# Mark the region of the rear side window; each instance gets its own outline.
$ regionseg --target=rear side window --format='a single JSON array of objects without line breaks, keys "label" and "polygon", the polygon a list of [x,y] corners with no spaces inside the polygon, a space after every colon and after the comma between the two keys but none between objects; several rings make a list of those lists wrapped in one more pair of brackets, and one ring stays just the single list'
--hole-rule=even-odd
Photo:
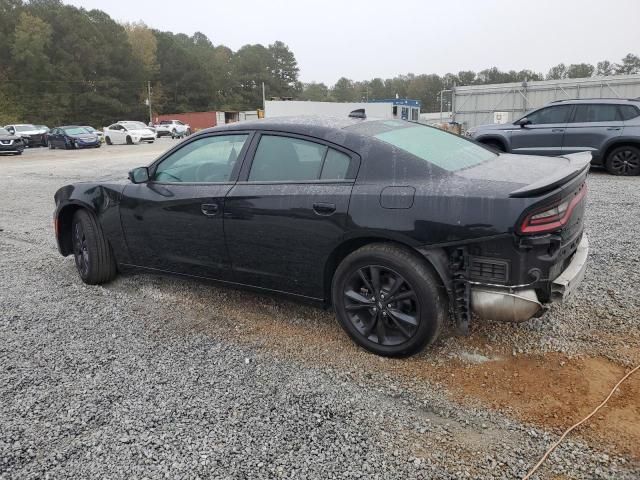
[{"label": "rear side window", "polygon": [[634,106],[630,105],[619,105],[618,107],[620,111],[621,116],[623,120],[629,120],[637,117],[640,113],[638,109]]},{"label": "rear side window", "polygon": [[618,121],[622,120],[617,104],[578,104],[576,108],[574,116],[573,123],[582,123],[605,122]]},{"label": "rear side window", "polygon": [[297,138],[271,135],[262,135],[254,156],[248,181],[276,181],[289,182],[293,181],[338,180],[346,179],[351,160],[349,156],[325,145]]},{"label": "rear side window", "polygon": [[533,125],[542,124],[550,124],[567,123],[572,106],[570,105],[559,105],[557,106],[547,107],[527,115],[526,117]]}]

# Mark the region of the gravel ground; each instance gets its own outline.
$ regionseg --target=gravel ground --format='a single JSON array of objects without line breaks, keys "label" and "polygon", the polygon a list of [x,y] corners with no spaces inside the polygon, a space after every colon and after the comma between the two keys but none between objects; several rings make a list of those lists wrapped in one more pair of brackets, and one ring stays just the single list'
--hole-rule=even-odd
[{"label": "gravel ground", "polygon": [[[351,347],[346,339],[336,347],[331,338],[309,338],[309,345],[317,346],[318,354],[302,360],[286,349],[273,347],[288,341],[275,335],[303,326],[322,331],[337,327],[327,312],[270,297],[187,281],[144,275],[124,276],[104,287],[88,287],[79,280],[71,260],[58,256],[50,227],[54,190],[68,182],[118,174],[149,161],[173,142],[165,139],[153,145],[109,147],[87,152],[28,150],[21,158],[0,156],[0,478],[497,478],[521,478],[558,435],[521,422],[499,411],[453,400],[441,386],[376,372],[376,367],[398,362],[374,357]],[[619,179],[595,171],[590,180],[588,232],[592,247],[589,271],[583,287],[571,303],[555,308],[546,318],[518,326],[490,324],[475,327],[471,340],[446,337],[436,349],[421,355],[438,365],[455,356],[471,363],[479,358],[469,343],[479,336],[518,354],[551,352],[598,353],[630,365],[633,335],[640,325],[638,255],[631,255],[640,233],[636,217],[640,194],[638,179]],[[640,464],[601,445],[589,445],[572,437],[553,454],[537,478],[633,479],[640,477]],[[347,361],[325,362],[320,352],[341,348]],[[371,369],[362,374],[349,360],[370,362]],[[244,332],[263,331],[263,342]],[[279,324],[283,330],[262,327]]]}]

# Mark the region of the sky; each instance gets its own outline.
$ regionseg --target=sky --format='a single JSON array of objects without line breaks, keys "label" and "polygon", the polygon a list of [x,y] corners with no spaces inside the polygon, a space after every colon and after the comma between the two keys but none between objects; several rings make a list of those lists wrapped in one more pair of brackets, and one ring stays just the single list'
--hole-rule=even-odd
[{"label": "sky", "polygon": [[296,56],[300,70],[300,79],[305,82],[316,81],[331,85],[343,75],[355,81],[378,77],[387,78],[406,73],[456,73],[461,70],[480,70],[494,66],[504,70],[530,69],[544,73],[558,63],[595,63],[605,59],[616,62],[628,53],[640,54],[640,30],[636,24],[640,18],[640,0],[396,0],[323,0],[319,1],[251,0],[233,1],[197,0],[63,0],[75,6],[104,10],[118,22],[142,21],[152,28],[189,34],[199,31],[207,35],[214,44],[223,44],[235,50],[246,44],[270,44],[279,39],[287,44]]}]

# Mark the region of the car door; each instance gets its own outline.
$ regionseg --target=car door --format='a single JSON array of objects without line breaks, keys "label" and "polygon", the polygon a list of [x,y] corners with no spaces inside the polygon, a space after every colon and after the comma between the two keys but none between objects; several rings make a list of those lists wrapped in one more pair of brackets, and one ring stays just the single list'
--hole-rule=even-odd
[{"label": "car door", "polygon": [[224,224],[225,234],[235,280],[241,283],[316,298],[323,298],[324,267],[327,257],[344,236],[350,195],[359,163],[359,156],[338,146],[308,137],[271,132],[256,135],[238,182],[229,192],[225,201]]},{"label": "car door", "polygon": [[514,128],[511,132],[511,147],[512,153],[542,155],[560,155],[562,152],[564,133],[573,105],[568,104],[562,105],[554,105],[540,109],[527,115],[530,124],[523,125],[519,128]]},{"label": "car door", "polygon": [[122,225],[129,250],[131,261],[134,265],[171,272],[223,280],[229,274],[229,261],[225,244],[222,215],[226,195],[233,185],[238,173],[250,134],[246,131],[230,134],[200,136],[176,147],[159,159],[150,169],[150,179],[147,183],[126,185],[120,207]]},{"label": "car door", "polygon": [[624,126],[623,118],[617,104],[577,104],[570,120],[566,127],[563,145],[563,152],[568,154],[582,151],[597,152],[610,138],[621,136]]}]

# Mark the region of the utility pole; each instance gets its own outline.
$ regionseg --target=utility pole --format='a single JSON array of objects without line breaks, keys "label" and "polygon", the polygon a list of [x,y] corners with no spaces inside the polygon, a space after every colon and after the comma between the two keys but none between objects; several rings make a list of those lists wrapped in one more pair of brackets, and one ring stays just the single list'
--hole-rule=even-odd
[{"label": "utility pole", "polygon": [[153,124],[152,112],[151,97],[151,88],[150,81],[148,81],[148,99],[147,101],[149,109],[149,120],[150,124]]},{"label": "utility pole", "polygon": [[265,90],[265,84],[266,83],[262,82],[262,91],[263,109],[263,113],[265,110],[266,103]]}]

